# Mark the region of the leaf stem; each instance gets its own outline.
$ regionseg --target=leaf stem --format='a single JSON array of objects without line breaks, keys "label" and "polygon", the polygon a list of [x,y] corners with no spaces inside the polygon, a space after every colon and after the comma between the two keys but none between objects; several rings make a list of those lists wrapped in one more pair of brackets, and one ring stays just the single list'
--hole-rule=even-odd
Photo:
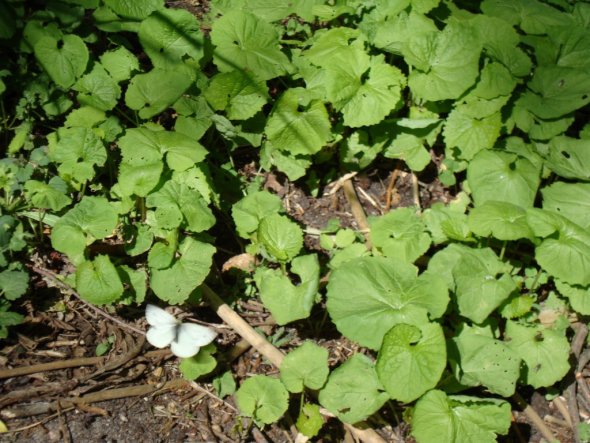
[{"label": "leaf stem", "polygon": [[506,250],[507,242],[508,241],[504,240],[500,253],[500,255],[499,257],[501,261],[502,259],[503,261]]}]

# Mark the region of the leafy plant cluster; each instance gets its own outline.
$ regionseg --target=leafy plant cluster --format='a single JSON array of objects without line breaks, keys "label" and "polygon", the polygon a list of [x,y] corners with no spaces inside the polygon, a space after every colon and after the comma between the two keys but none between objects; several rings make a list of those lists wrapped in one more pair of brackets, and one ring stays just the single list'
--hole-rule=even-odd
[{"label": "leafy plant cluster", "polygon": [[[216,0],[202,21],[187,11],[165,7],[162,0],[52,0],[45,9],[33,10],[23,1],[0,2],[0,41],[7,56],[0,61],[3,138],[8,153],[0,164],[2,197],[0,225],[0,335],[21,318],[8,310],[11,302],[26,292],[26,276],[16,254],[29,244],[37,245],[45,225],[51,226],[51,246],[76,265],[69,281],[84,299],[95,304],[142,303],[148,292],[169,305],[199,300],[199,287],[212,270],[216,242],[228,235],[246,243],[246,251],[263,259],[253,275],[257,294],[280,326],[310,317],[312,308],[322,303],[341,334],[366,349],[330,372],[326,350],[309,341],[287,354],[279,379],[261,375],[245,380],[235,395],[241,412],[260,424],[274,423],[286,412],[291,393],[318,392],[318,403],[348,424],[366,420],[390,400],[412,405],[406,417],[418,442],[457,441],[491,441],[508,430],[511,416],[508,400],[518,386],[551,387],[567,374],[570,322],[590,314],[590,127],[587,123],[590,98],[590,3],[561,0],[486,0],[479,2],[424,0],[377,1],[373,0]],[[449,205],[437,203],[424,211],[400,207],[370,220],[372,248],[368,251],[359,232],[327,227],[320,240],[329,257],[326,269],[317,254],[303,251],[303,229],[285,214],[280,198],[261,188],[261,182],[242,183],[233,159],[243,149],[256,154],[262,170],[279,170],[293,181],[306,177],[309,188],[318,187],[317,166],[339,173],[364,170],[380,158],[400,159],[417,175],[432,163],[431,150],[445,154],[438,171],[442,183],[463,189]],[[297,427],[306,435],[316,435],[323,423],[312,395],[303,395]],[[180,364],[185,376],[195,378],[215,368],[214,346]],[[231,393],[231,378],[216,381],[223,392]],[[319,280],[329,272],[325,299]],[[112,253],[96,253],[99,244]]]}]

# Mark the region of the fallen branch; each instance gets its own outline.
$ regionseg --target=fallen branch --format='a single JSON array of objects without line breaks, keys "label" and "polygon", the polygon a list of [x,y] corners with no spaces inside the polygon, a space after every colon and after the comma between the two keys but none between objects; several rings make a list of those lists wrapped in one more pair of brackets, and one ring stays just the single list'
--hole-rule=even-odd
[{"label": "fallen branch", "polygon": [[370,250],[372,246],[370,235],[370,228],[363,208],[359,201],[355,190],[351,180],[349,179],[342,183],[342,187],[346,198],[351,208],[352,214],[357,224],[359,229],[365,233],[365,246]]},{"label": "fallen branch", "polygon": [[516,402],[523,412],[549,443],[556,441],[556,438],[551,431],[546,425],[542,418],[539,416],[535,409],[524,400],[519,394],[515,392],[513,398]]}]

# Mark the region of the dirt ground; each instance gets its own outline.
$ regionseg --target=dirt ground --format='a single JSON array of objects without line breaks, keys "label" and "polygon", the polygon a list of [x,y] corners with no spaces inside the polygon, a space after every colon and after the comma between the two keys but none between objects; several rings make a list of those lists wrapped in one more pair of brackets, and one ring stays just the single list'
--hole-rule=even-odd
[{"label": "dirt ground", "polygon": [[[297,414],[297,404],[279,422],[259,429],[250,420],[239,416],[232,395],[221,399],[211,385],[212,377],[231,369],[237,382],[252,374],[277,374],[277,370],[254,350],[243,345],[237,335],[228,328],[223,328],[219,319],[205,305],[198,318],[207,318],[220,332],[217,342],[219,363],[215,373],[195,382],[184,381],[176,366],[176,358],[166,350],[155,350],[145,342],[142,332],[147,329],[143,311],[130,307],[108,312],[86,305],[74,296],[51,286],[50,273],[59,273],[68,268],[64,258],[51,251],[40,251],[35,263],[31,263],[35,291],[20,308],[28,314],[25,323],[11,330],[11,335],[0,350],[0,372],[42,364],[50,364],[31,374],[4,376],[0,380],[0,417],[11,431],[0,435],[0,442],[118,442],[294,442],[298,434],[293,424]],[[411,174],[395,168],[398,164],[392,162],[389,169],[375,170],[352,179],[366,214],[378,214],[386,211],[388,207],[407,206],[419,199],[423,209],[438,201],[445,202],[452,198],[452,191],[444,188],[436,179],[420,178],[416,187]],[[328,319],[321,319],[323,311],[313,312],[311,318],[279,330],[261,304],[254,299],[242,298],[234,307],[247,322],[274,339],[277,346],[284,337],[284,351],[309,337],[328,350],[332,367],[343,361],[358,348],[338,335]],[[305,228],[322,229],[330,218],[338,218],[343,226],[357,227],[342,189],[331,193],[333,186],[326,187],[318,198],[313,198],[302,188],[279,176],[266,174],[264,186],[281,197],[290,215]],[[392,406],[373,416],[370,424],[387,442],[412,442],[408,425],[402,421],[402,409]],[[529,401],[562,443],[573,441],[569,427],[556,407],[556,401],[547,401],[543,395],[531,393],[525,400]],[[515,405],[515,419],[510,434],[502,441],[537,442],[542,438]],[[353,441],[338,421],[331,419],[314,441],[323,442]],[[104,357],[95,357],[96,346],[110,338],[113,346]],[[317,236],[307,235],[305,240],[308,247],[321,253]],[[320,320],[323,324],[320,339],[312,325]],[[580,407],[587,411],[585,396],[579,398]],[[38,268],[49,272],[41,275]]]}]

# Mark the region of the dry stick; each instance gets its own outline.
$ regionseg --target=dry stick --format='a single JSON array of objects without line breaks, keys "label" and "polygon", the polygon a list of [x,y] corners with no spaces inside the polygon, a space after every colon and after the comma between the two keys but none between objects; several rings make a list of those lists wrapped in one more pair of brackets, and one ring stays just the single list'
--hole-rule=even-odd
[{"label": "dry stick", "polygon": [[419,184],[418,179],[415,173],[413,172],[411,173],[412,185],[412,192],[414,205],[416,206],[417,211],[421,211],[421,206],[419,192]]},{"label": "dry stick", "polygon": [[387,188],[386,195],[385,211],[387,211],[391,208],[392,204],[392,195],[394,191],[394,187],[401,170],[401,160],[398,160],[393,171]]},{"label": "dry stick", "polygon": [[157,392],[179,388],[188,384],[187,380],[181,379],[175,379],[165,383],[164,385],[160,387],[148,384],[114,389],[92,393],[79,397],[74,397],[66,398],[52,402],[36,403],[18,408],[0,410],[0,416],[7,419],[32,416],[56,411],[59,407],[63,409],[73,407],[78,404],[85,404],[130,397],[152,394]]},{"label": "dry stick", "polygon": [[513,397],[516,402],[530,421],[534,424],[548,442],[556,441],[556,438],[548,427],[538,414],[519,394],[515,392]]},{"label": "dry stick", "polygon": [[342,183],[342,187],[346,198],[351,208],[351,211],[358,225],[359,229],[365,233],[365,246],[370,250],[372,246],[370,235],[370,228],[363,208],[359,201],[355,190],[351,180],[349,179]]},{"label": "dry stick", "polygon": [[554,397],[553,402],[556,407],[562,416],[569,427],[573,430],[574,426],[573,425],[572,419],[567,407],[567,406],[561,397]]},{"label": "dry stick", "polygon": [[[92,357],[76,358],[68,360],[61,360],[53,362],[34,365],[30,366],[26,366],[9,369],[0,370],[0,379],[9,378],[43,372],[75,367],[100,365],[109,357],[105,356],[100,357]],[[171,351],[167,350],[160,350],[150,351],[144,354],[147,357],[166,355]]]},{"label": "dry stick", "polygon": [[[284,354],[259,334],[245,321],[236,313],[210,288],[204,284],[200,287],[203,294],[215,310],[219,317],[223,320],[237,332],[243,338],[248,341],[251,345],[274,365],[279,368],[284,358]],[[359,429],[345,423],[342,424],[357,438],[368,443],[386,443],[373,429]],[[324,415],[334,416],[328,412],[322,409],[320,412]]]},{"label": "dry stick", "polygon": [[61,281],[57,275],[51,271],[35,266],[31,266],[32,270],[48,279],[59,288],[75,297],[88,308],[92,309],[98,314],[125,328],[134,332],[140,335],[145,335],[144,331],[126,323],[119,319],[109,314],[97,307],[83,300],[80,296],[72,287]]},{"label": "dry stick", "polygon": [[567,399],[569,414],[571,420],[575,443],[580,443],[581,441],[578,430],[578,426],[580,422],[580,418],[577,397],[577,389],[578,385],[577,374],[582,370],[585,365],[585,362],[581,361],[581,353],[588,334],[588,328],[584,323],[580,323],[571,326],[575,329],[575,334],[571,344],[571,349],[578,362],[574,381],[570,384],[566,390]]}]

